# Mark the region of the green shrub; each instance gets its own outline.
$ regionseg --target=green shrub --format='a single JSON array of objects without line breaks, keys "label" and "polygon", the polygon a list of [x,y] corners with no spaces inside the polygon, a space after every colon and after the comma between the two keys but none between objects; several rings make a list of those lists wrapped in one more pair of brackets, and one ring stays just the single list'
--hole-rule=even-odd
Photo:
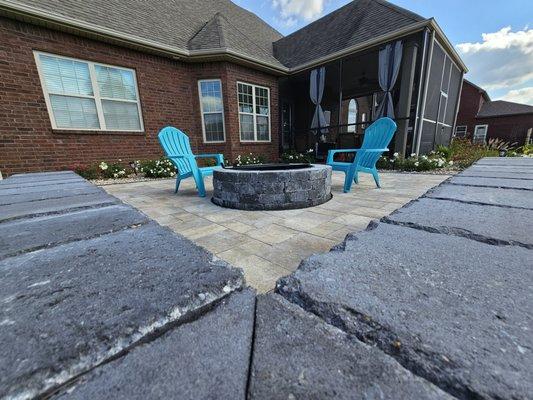
[{"label": "green shrub", "polygon": [[176,176],[176,169],[173,164],[169,159],[163,157],[163,158],[156,160],[147,160],[138,162],[140,166],[139,170],[143,173],[145,177],[150,178],[167,178]]},{"label": "green shrub", "polygon": [[70,168],[69,168],[82,177],[88,180],[95,180],[99,178],[100,174],[97,166],[93,165],[91,166],[87,166],[77,165]]},{"label": "green shrub", "polygon": [[299,153],[293,150],[282,153],[281,157],[281,161],[285,163],[312,163],[315,161],[314,156],[314,150],[310,148],[307,152],[303,153]]},{"label": "green shrub", "polygon": [[266,162],[266,158],[262,155],[251,153],[243,155],[238,155],[234,162],[234,165],[237,166],[248,165],[263,164]]},{"label": "green shrub", "polygon": [[484,157],[495,157],[499,155],[499,150],[490,149],[484,145],[473,144],[469,139],[454,139],[450,147],[452,154],[452,161],[460,168],[467,168],[475,162]]},{"label": "green shrub", "polygon": [[107,163],[103,161],[98,165],[101,175],[106,179],[120,179],[128,177],[128,173],[125,167],[119,163],[122,161],[120,159],[118,163]]}]

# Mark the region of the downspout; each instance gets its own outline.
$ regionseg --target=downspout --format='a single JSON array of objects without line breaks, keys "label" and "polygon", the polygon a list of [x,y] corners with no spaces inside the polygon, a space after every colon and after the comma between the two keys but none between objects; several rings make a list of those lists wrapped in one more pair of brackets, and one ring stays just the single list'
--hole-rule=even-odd
[{"label": "downspout", "polygon": [[[431,34],[429,52],[428,56],[427,61],[424,66],[421,76],[421,83],[423,80],[423,95],[422,102],[419,107],[418,120],[418,125],[416,131],[416,148],[414,145],[413,148],[415,149],[414,153],[419,154],[421,142],[422,134],[423,121],[425,112],[427,96],[429,83],[430,69],[432,60],[434,44],[435,36],[435,32],[432,30]],[[426,45],[428,31],[427,29],[425,32],[425,43]],[[425,48],[424,53],[425,53],[427,48]],[[422,88],[422,84],[420,88]]]}]

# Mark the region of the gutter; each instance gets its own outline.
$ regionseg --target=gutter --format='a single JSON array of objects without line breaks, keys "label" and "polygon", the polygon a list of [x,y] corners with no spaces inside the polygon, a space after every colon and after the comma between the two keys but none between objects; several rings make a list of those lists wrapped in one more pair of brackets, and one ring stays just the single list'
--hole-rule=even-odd
[{"label": "gutter", "polygon": [[163,54],[171,58],[186,62],[202,60],[206,61],[210,58],[217,58],[249,64],[278,75],[288,75],[300,72],[310,68],[330,62],[368,48],[376,46],[422,30],[427,27],[435,31],[456,62],[467,72],[468,70],[440,27],[433,18],[425,20],[385,35],[379,36],[375,38],[292,68],[286,67],[282,65],[260,60],[233,50],[227,49],[189,50],[167,45],[151,40],[128,34],[75,19],[44,11],[34,7],[20,4],[12,0],[0,0],[0,14],[31,21],[41,25],[51,25],[66,28],[130,47],[133,46],[149,52]]}]

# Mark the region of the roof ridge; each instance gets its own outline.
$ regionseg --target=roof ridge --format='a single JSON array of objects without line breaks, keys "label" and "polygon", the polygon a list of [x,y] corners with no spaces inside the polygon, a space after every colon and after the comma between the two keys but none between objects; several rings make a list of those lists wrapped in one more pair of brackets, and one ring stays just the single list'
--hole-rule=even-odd
[{"label": "roof ridge", "polygon": [[[205,30],[208,25],[214,21],[216,14],[215,15],[205,22],[201,27],[192,37],[188,39],[187,44],[187,48],[189,48],[191,43],[192,43],[197,36]],[[219,46],[218,46],[220,49],[220,30],[219,33]]]},{"label": "roof ridge", "polygon": [[221,17],[222,18],[226,19],[225,18],[220,12],[216,12],[212,19],[216,22],[218,32],[219,40],[219,46],[223,48],[226,48],[226,42],[224,33],[222,25],[220,22]]},{"label": "roof ridge", "polygon": [[401,14],[406,17],[411,19],[416,22],[420,22],[417,19],[412,16],[415,15],[420,18],[423,19],[427,19],[417,14],[412,12],[404,8],[391,3],[389,1],[385,0],[369,0],[379,4],[390,9],[391,10]]}]

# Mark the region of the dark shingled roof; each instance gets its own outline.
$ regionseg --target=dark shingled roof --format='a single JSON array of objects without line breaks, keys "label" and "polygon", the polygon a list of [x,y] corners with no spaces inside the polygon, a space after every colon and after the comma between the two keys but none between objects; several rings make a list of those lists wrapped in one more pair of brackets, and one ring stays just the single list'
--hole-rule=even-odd
[{"label": "dark shingled roof", "polygon": [[500,101],[492,101],[484,103],[479,112],[476,118],[494,117],[515,115],[526,114],[533,114],[533,106],[522,104],[504,101],[498,100]]},{"label": "dark shingled roof", "polygon": [[16,0],[13,3],[29,6],[49,14],[70,18],[94,25],[183,50],[213,49],[228,50],[240,53],[257,60],[283,67],[273,56],[273,42],[279,39],[283,36],[256,15],[236,5],[229,0],[160,0],[154,1],[136,0]]},{"label": "dark shingled roof", "polygon": [[369,40],[401,29],[425,20],[423,17],[383,0],[355,0],[345,6],[316,21],[288,36],[281,39],[274,44],[274,56],[288,67],[294,67],[306,63]]},{"label": "dark shingled roof", "polygon": [[203,52],[227,52],[280,69],[292,68],[367,41],[425,21],[423,17],[383,0],[356,0],[288,36],[284,37],[256,15],[227,0],[27,0],[10,0],[6,3],[22,7],[32,7],[31,11],[25,8],[24,13],[35,14],[43,13],[52,20],[71,19],[66,22],[73,25],[84,24],[98,30],[113,30],[110,34],[130,36],[133,41],[146,42],[173,52],[194,55]]}]

